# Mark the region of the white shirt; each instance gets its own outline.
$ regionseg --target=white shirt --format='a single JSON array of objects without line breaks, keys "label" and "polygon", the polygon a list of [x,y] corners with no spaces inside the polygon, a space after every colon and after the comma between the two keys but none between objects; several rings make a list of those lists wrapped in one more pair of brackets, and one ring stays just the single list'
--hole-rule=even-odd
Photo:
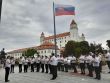
[{"label": "white shirt", "polygon": [[11,63],[10,59],[6,59],[5,67],[9,67],[10,68],[11,67]]},{"label": "white shirt", "polygon": [[37,62],[35,63],[40,63],[41,58],[40,57],[36,57],[35,61]]},{"label": "white shirt", "polygon": [[79,63],[84,63],[85,59],[85,56],[83,55],[82,54],[79,58]]},{"label": "white shirt", "polygon": [[48,64],[49,62],[49,58],[45,58],[45,64]]},{"label": "white shirt", "polygon": [[76,63],[76,57],[73,56],[71,60],[71,63]]},{"label": "white shirt", "polygon": [[15,65],[15,60],[13,58],[11,61],[11,65]]},{"label": "white shirt", "polygon": [[92,60],[92,56],[89,55],[85,57],[86,63],[87,63],[91,64]]},{"label": "white shirt", "polygon": [[42,64],[45,64],[45,58],[41,58],[41,60],[40,60]]},{"label": "white shirt", "polygon": [[24,65],[28,65],[28,60],[27,59],[23,61],[24,63]]},{"label": "white shirt", "polygon": [[72,59],[72,56],[68,56],[67,59],[70,60]]},{"label": "white shirt", "polygon": [[32,65],[35,61],[34,57],[32,60],[31,58],[31,63]]},{"label": "white shirt", "polygon": [[54,56],[52,56],[50,60],[51,61],[51,65],[57,66],[58,62],[58,59]]},{"label": "white shirt", "polygon": [[98,57],[96,56],[93,60],[93,66],[95,67],[99,67],[100,65],[100,57]]},{"label": "white shirt", "polygon": [[110,53],[107,53],[106,56],[105,56],[107,61],[110,61]]},{"label": "white shirt", "polygon": [[19,59],[19,64],[22,64],[23,63],[23,59]]},{"label": "white shirt", "polygon": [[60,62],[63,63],[64,62],[64,58],[62,57],[60,57]]},{"label": "white shirt", "polygon": [[64,64],[68,64],[68,62],[67,58],[64,58]]}]

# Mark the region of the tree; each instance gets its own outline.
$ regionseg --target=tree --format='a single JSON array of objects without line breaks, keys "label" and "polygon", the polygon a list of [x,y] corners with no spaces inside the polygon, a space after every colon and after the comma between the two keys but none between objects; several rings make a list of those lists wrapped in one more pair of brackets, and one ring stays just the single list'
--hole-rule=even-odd
[{"label": "tree", "polygon": [[65,52],[64,53],[66,56],[74,54],[73,55],[77,57],[78,57],[82,54],[86,54],[89,53],[89,43],[86,41],[78,42],[72,41],[68,41],[68,42],[65,47]]},{"label": "tree", "polygon": [[94,45],[96,44],[90,43],[90,52],[95,53],[96,46]]},{"label": "tree", "polygon": [[99,53],[103,53],[103,51],[102,44],[95,44],[91,43],[90,46],[90,51],[94,53],[96,52]]},{"label": "tree", "polygon": [[86,41],[81,41],[80,43],[80,47],[82,51],[82,54],[88,54],[89,52],[89,43]]},{"label": "tree", "polygon": [[70,55],[74,55],[75,53],[75,42],[73,41],[68,41],[65,47],[65,52],[66,56]]},{"label": "tree", "polygon": [[102,44],[97,44],[95,48],[96,50],[95,51],[99,53],[103,53],[103,51]]},{"label": "tree", "polygon": [[78,57],[81,55],[82,51],[83,50],[79,47],[75,48],[75,56]]},{"label": "tree", "polygon": [[33,56],[34,56],[35,52],[36,53],[38,54],[37,50],[33,49],[27,49],[24,53],[23,55],[28,57]]},{"label": "tree", "polygon": [[107,40],[107,44],[110,50],[110,40]]}]

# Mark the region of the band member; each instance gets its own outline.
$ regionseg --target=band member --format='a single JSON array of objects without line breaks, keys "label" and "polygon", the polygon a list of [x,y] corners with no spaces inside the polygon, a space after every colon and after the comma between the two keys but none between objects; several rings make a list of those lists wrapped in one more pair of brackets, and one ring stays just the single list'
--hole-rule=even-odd
[{"label": "band member", "polygon": [[53,52],[52,55],[51,60],[52,64],[51,62],[52,70],[52,75],[53,75],[51,80],[55,80],[57,76],[57,67],[58,61],[55,55],[54,54]]},{"label": "band member", "polygon": [[28,68],[30,68],[31,64],[31,57],[29,57],[27,58],[28,62]]},{"label": "band member", "polygon": [[24,73],[26,73],[28,69],[28,59],[25,57],[24,61],[23,59],[24,67]]},{"label": "band member", "polygon": [[45,66],[46,72],[44,73],[48,73],[49,61],[49,59],[46,55],[45,57]]},{"label": "band member", "polygon": [[36,61],[36,65],[37,69],[36,67],[36,72],[39,72],[40,70],[40,58],[41,60],[40,55],[38,55],[35,60]]},{"label": "band member", "polygon": [[58,62],[58,66],[57,64],[58,71],[61,71],[61,65],[60,56],[59,55],[57,56]]},{"label": "band member", "polygon": [[66,56],[64,59],[64,66],[65,72],[68,72],[68,60]]},{"label": "band member", "polygon": [[31,63],[31,72],[34,72],[34,64],[35,60],[33,56],[30,61]]},{"label": "band member", "polygon": [[72,68],[73,66],[74,72],[75,73],[77,73],[76,64],[76,57],[74,56],[72,56],[71,63]]},{"label": "band member", "polygon": [[110,74],[110,52],[108,52],[105,57],[106,57],[107,63],[109,70],[108,74],[109,72]]},{"label": "band member", "polygon": [[72,55],[70,55],[67,57],[68,61],[68,68],[71,69],[72,69],[71,63]]},{"label": "band member", "polygon": [[42,73],[44,73],[44,70],[45,58],[46,57],[42,56],[40,62],[41,60],[41,65]]},{"label": "band member", "polygon": [[49,67],[50,74],[52,74],[52,66],[51,62],[52,64],[51,60],[52,56],[49,57],[49,63],[48,61]]},{"label": "band member", "polygon": [[102,72],[102,59],[103,55],[104,54],[100,53],[98,55],[100,59],[100,64],[99,69],[100,67],[100,72]]},{"label": "band member", "polygon": [[100,65],[100,58],[97,53],[96,53],[94,57],[93,58],[93,65],[95,70],[96,78],[94,78],[100,80],[101,78]]},{"label": "band member", "polygon": [[10,56],[8,56],[5,63],[5,82],[9,82],[8,77],[9,77],[9,73],[11,65]]},{"label": "band member", "polygon": [[85,57],[86,56],[82,55],[79,57],[80,68],[81,70],[81,74],[85,74]]},{"label": "band member", "polygon": [[62,54],[60,57],[60,60],[59,60],[61,64],[61,71],[64,71],[64,58]]},{"label": "band member", "polygon": [[22,71],[22,67],[23,61],[22,57],[20,57],[19,62],[19,73],[23,72]]},{"label": "band member", "polygon": [[11,71],[9,72],[14,73],[14,69],[15,63],[14,57],[11,57]]},{"label": "band member", "polygon": [[93,67],[92,62],[93,58],[92,58],[91,54],[88,54],[85,59],[86,61],[87,67],[89,72],[88,76],[93,77]]}]

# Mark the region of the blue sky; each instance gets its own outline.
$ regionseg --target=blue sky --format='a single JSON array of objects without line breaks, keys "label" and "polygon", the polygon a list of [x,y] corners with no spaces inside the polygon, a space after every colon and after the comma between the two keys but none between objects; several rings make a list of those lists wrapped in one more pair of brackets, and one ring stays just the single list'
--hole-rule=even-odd
[{"label": "blue sky", "polygon": [[[15,49],[23,48],[28,47],[36,46],[40,44],[40,40],[39,40],[41,32],[45,32],[45,36],[53,35],[53,17],[52,8],[53,0],[3,0],[2,15],[2,20],[0,26],[0,49],[4,48],[2,47],[6,48],[7,51]],[[76,15],[74,16],[60,16],[56,17],[56,27],[57,33],[61,33],[69,31],[71,20],[74,19],[78,25],[79,32],[80,36],[83,32],[84,33],[87,41],[91,42],[102,43],[105,48],[106,46],[106,40],[110,39],[110,17],[109,19],[110,11],[110,0],[54,0],[54,2],[60,4],[71,5],[75,6],[76,10]]]}]

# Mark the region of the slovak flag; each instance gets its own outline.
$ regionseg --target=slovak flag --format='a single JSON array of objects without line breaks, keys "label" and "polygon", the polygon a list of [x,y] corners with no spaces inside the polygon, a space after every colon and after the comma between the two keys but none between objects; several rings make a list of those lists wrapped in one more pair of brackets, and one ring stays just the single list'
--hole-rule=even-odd
[{"label": "slovak flag", "polygon": [[55,8],[54,6],[55,9],[54,14],[55,12],[55,16],[66,15],[75,15],[75,7],[71,5],[65,5],[59,4],[55,4]]}]

